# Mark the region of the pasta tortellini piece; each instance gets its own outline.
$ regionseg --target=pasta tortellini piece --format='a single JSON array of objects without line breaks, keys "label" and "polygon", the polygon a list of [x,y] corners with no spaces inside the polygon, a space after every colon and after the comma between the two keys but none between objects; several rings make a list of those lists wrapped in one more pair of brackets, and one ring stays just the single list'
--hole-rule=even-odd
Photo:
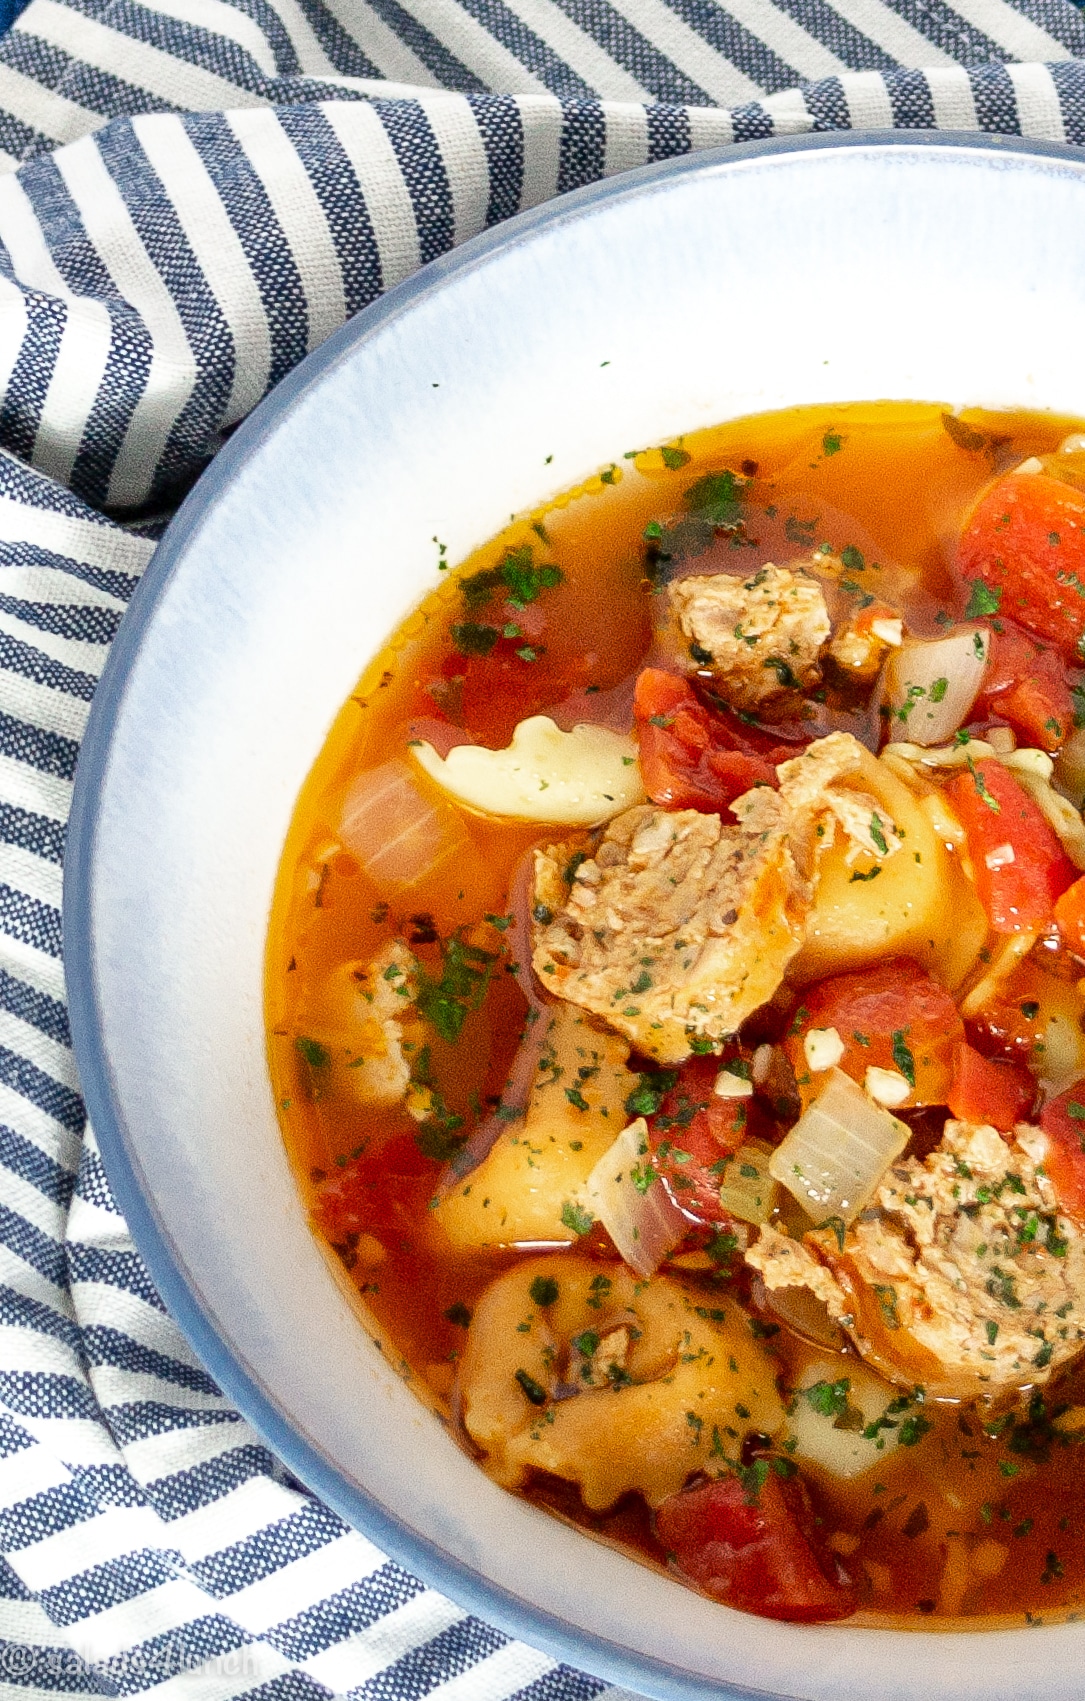
[{"label": "pasta tortellini piece", "polygon": [[496,750],[474,745],[456,746],[443,760],[429,743],[420,740],[410,746],[417,762],[448,795],[467,807],[495,816],[573,826],[590,826],[604,822],[645,799],[634,739],[599,725],[582,724],[565,733],[547,715],[534,715],[518,723],[508,748]]},{"label": "pasta tortellini piece", "polygon": [[919,778],[914,790],[884,763],[863,749],[855,784],[875,800],[894,825],[898,842],[882,856],[857,855],[854,842],[837,828],[832,840],[820,854],[816,898],[807,925],[806,942],[788,973],[802,983],[861,967],[895,955],[907,956],[930,968],[949,989],[958,986],[973,966],[987,935],[987,920],[970,881],[935,829],[917,791],[931,789]]},{"label": "pasta tortellini piece", "polygon": [[525,1118],[503,1132],[485,1159],[445,1196],[431,1214],[431,1223],[458,1249],[523,1242],[573,1242],[576,1237],[574,1212],[586,1197],[588,1176],[628,1121],[623,1102],[638,1082],[626,1067],[629,1046],[620,1036],[594,1028],[580,1009],[561,1003],[546,1018],[548,1026]]},{"label": "pasta tortellini piece", "polygon": [[715,1306],[667,1276],[639,1282],[625,1267],[560,1254],[528,1260],[493,1281],[475,1308],[459,1376],[463,1418],[470,1436],[485,1453],[485,1469],[505,1487],[519,1488],[534,1467],[578,1484],[586,1507],[602,1511],[631,1489],[655,1506],[679,1490],[692,1472],[740,1455],[744,1436],[754,1431],[772,1436],[784,1428],[785,1414],[775,1384],[773,1359],[755,1339],[739,1306]]}]

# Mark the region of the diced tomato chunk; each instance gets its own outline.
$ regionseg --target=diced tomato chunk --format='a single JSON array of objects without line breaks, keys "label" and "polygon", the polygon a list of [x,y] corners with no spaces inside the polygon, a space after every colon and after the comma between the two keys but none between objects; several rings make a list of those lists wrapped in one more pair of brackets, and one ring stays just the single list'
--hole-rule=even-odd
[{"label": "diced tomato chunk", "polygon": [[1076,871],[1037,804],[997,760],[986,758],[971,764],[971,770],[958,775],[948,786],[949,797],[967,835],[977,891],[994,931],[1011,935],[1050,922],[1056,900],[1076,878]]},{"label": "diced tomato chunk", "polygon": [[952,1075],[954,1046],[964,1039],[964,1027],[952,997],[913,960],[897,957],[882,964],[832,977],[805,990],[785,1044],[804,1105],[819,1094],[826,1076],[810,1069],[803,1045],[810,1030],[836,1029],[844,1048],[838,1067],[862,1084],[869,1066],[915,1075],[911,1105],[944,1104]]},{"label": "diced tomato chunk", "polygon": [[691,808],[709,812],[722,812],[731,801],[757,784],[777,785],[775,765],[799,753],[803,746],[775,744],[768,735],[743,726],[735,717],[705,706],[685,679],[660,669],[644,669],[637,679],[634,708],[644,786],[653,802],[669,808]]},{"label": "diced tomato chunk", "polygon": [[1085,957],[1085,875],[1072,884],[1057,900],[1054,907],[1055,919],[1061,936],[1066,945],[1078,956]]},{"label": "diced tomato chunk", "polygon": [[831,1555],[820,1556],[813,1539],[813,1520],[797,1479],[784,1484],[770,1466],[761,1483],[750,1493],[736,1477],[728,1476],[684,1490],[663,1502],[655,1513],[656,1533],[676,1569],[708,1595],[738,1609],[773,1618],[801,1622],[823,1622],[847,1617],[857,1609],[857,1590]]},{"label": "diced tomato chunk", "polygon": [[713,1089],[722,1064],[718,1056],[695,1056],[685,1063],[648,1122],[653,1164],[672,1198],[685,1214],[699,1223],[727,1223],[730,1219],[720,1205],[719,1192],[725,1160],[746,1140],[767,1131],[767,1120],[751,1099],[721,1097]]},{"label": "diced tomato chunk", "polygon": [[445,669],[459,685],[462,725],[473,737],[489,746],[499,747],[509,742],[519,721],[543,711],[590,682],[593,663],[589,659],[550,655],[544,644],[525,644],[521,639],[500,639],[487,655],[452,656]]},{"label": "diced tomato chunk", "polygon": [[349,1161],[318,1185],[313,1215],[318,1226],[334,1245],[341,1245],[362,1232],[382,1233],[394,1223],[398,1239],[409,1230],[414,1196],[431,1187],[437,1164],[422,1153],[414,1137],[401,1134]]},{"label": "diced tomato chunk", "polygon": [[1074,703],[1062,663],[1056,653],[1001,621],[1002,631],[992,631],[988,668],[972,719],[981,720],[988,714],[996,715],[1016,728],[1030,744],[1052,751],[1060,747],[1073,727]]},{"label": "diced tomato chunk", "polygon": [[1050,474],[1010,474],[998,480],[979,501],[965,527],[958,548],[958,569],[966,580],[980,579],[1000,598],[997,612],[1056,645],[1067,660],[1078,655],[1077,645],[1085,633],[1085,495]]},{"label": "diced tomato chunk", "polygon": [[1048,1150],[1044,1160],[1044,1168],[1052,1183],[1062,1208],[1071,1216],[1085,1221],[1085,1081],[1081,1081],[1045,1105],[1040,1117],[1040,1126],[1048,1137]]},{"label": "diced tomato chunk", "polygon": [[1012,1129],[1017,1122],[1027,1119],[1036,1097],[1036,1081],[1027,1069],[1010,1061],[985,1057],[964,1041],[960,1041],[954,1049],[953,1074],[947,1101],[951,1113],[957,1119],[975,1124],[988,1124],[1003,1132]]}]

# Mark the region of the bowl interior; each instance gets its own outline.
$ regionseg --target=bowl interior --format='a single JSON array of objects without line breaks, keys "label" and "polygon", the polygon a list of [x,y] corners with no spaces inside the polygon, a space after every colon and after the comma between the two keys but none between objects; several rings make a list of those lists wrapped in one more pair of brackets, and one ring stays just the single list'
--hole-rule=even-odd
[{"label": "bowl interior", "polygon": [[504,1494],[464,1456],[366,1336],[308,1230],[277,1129],[265,1061],[262,984],[265,929],[277,863],[296,795],[340,704],[391,629],[437,579],[438,538],[456,562],[509,518],[628,451],[725,418],[801,402],[896,398],[1085,412],[1085,164],[1056,149],[897,136],[879,141],[824,137],[698,157],[577,195],[476,242],[351,323],[278,390],[227,448],[172,527],[113,653],[81,762],[66,901],[68,963],[78,1058],[108,1168],[157,1281],[205,1361],[297,1473],[394,1554],[464,1603],[577,1663],[652,1695],[697,1696],[747,1690],[828,1701],[1030,1698],[1075,1691],[1085,1632],[1077,1628],[935,1636],[766,1623],[711,1604]]}]

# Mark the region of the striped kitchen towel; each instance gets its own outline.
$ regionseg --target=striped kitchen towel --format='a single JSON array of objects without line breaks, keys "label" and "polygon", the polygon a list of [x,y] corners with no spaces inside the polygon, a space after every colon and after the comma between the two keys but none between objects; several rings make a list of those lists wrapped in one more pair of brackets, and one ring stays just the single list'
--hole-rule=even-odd
[{"label": "striped kitchen towel", "polygon": [[65,829],[81,735],[102,663],[166,517],[238,419],[344,319],[438,254],[521,209],[606,174],[714,143],[805,131],[876,127],[976,129],[1085,144],[1085,14],[1066,0],[690,0],[33,0],[0,44],[0,1566],[0,1698],[156,1692],[172,1700],[348,1695],[380,1701],[585,1701],[607,1687],[501,1635],[415,1580],[293,1482],[215,1387],[165,1312],[118,1213],[85,1117],[69,1044],[59,905]]}]

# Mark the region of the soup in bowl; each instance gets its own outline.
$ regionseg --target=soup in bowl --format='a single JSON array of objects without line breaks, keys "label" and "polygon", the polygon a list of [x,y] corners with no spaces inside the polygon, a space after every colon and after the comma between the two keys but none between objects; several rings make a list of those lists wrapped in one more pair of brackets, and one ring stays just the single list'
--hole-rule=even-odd
[{"label": "soup in bowl", "polygon": [[269,1051],[283,1129],[316,1229],[356,1285],[361,1316],[490,1477],[735,1608],[795,1621],[1021,1621],[1077,1612],[1085,1568],[1085,823],[1085,434],[1075,420],[886,404],[783,411],[625,455],[579,489],[515,521],[441,585],[388,643],[349,699],[307,784],[280,877],[268,961]]},{"label": "soup in bowl", "polygon": [[[1006,484],[1072,502],[1085,366],[1065,327],[1080,308],[1080,165],[1056,153],[914,143],[787,146],[685,165],[571,202],[479,246],[334,339],[231,444],[177,521],[110,665],[84,755],[69,888],[69,958],[81,1072],[110,1173],[161,1289],[210,1367],[297,1472],[408,1565],[509,1629],[643,1692],[981,1696],[1065,1691],[1078,1664],[1073,1483],[1073,1285],[1074,1053],[1073,645],[1034,621],[1077,600],[1069,554],[1052,593],[998,552]],[[1062,522],[1027,533],[1041,553],[1063,549]],[[661,933],[668,889],[692,905]]]}]

